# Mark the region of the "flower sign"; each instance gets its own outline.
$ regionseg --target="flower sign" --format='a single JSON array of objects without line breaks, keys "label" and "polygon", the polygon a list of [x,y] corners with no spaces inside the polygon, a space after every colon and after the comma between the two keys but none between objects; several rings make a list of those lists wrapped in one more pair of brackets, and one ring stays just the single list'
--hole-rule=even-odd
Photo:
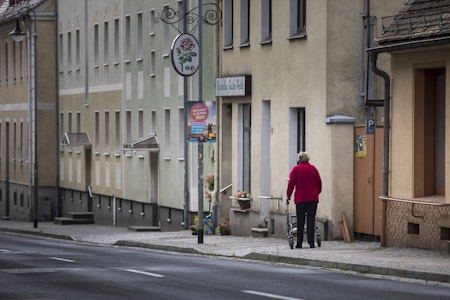
[{"label": "flower sign", "polygon": [[190,34],[186,33],[177,36],[172,43],[171,54],[172,63],[177,73],[183,76],[190,76],[194,74],[198,69],[200,60],[198,50],[199,52],[199,46],[198,42],[195,37]]}]

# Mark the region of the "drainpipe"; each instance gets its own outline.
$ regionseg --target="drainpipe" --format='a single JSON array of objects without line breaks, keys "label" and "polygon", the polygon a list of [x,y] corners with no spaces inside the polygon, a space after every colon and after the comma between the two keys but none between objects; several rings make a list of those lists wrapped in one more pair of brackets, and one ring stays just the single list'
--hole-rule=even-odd
[{"label": "drainpipe", "polygon": [[[56,159],[55,163],[56,169],[56,202],[56,217],[62,217],[62,200],[60,190],[60,163],[59,154],[60,156],[59,147],[60,142],[59,129],[59,75],[58,77],[59,71],[59,60],[57,55],[55,55],[55,90],[55,112],[56,122],[55,126],[56,136]],[[55,1],[55,31],[54,36],[57,37],[58,35],[58,1]],[[58,47],[59,39],[56,39],[55,46],[55,53],[58,53]]]},{"label": "drainpipe", "polygon": [[378,53],[374,52],[369,53],[372,71],[377,75],[381,76],[384,80],[384,142],[384,154],[383,177],[383,196],[388,196],[389,168],[389,151],[390,129],[390,77],[386,72],[379,69],[376,64],[377,63]]},{"label": "drainpipe", "polygon": [[[388,74],[377,67],[378,52],[369,52],[370,59],[372,71],[377,75],[381,76],[384,80],[384,148],[383,179],[382,196],[388,196],[389,192],[388,188],[389,178],[389,160],[390,122],[390,78]],[[386,246],[386,200],[382,200],[382,225],[380,241],[381,246],[384,247]]]}]

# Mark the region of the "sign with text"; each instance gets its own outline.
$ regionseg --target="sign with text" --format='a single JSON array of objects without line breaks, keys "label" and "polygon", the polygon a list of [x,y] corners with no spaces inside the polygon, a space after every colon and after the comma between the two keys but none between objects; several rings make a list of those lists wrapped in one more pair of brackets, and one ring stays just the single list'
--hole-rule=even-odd
[{"label": "sign with text", "polygon": [[220,97],[241,96],[251,96],[251,75],[243,75],[245,76],[228,77],[216,78],[216,96]]},{"label": "sign with text", "polygon": [[187,126],[188,134],[188,142],[216,142],[216,101],[199,102],[201,101],[188,101],[188,122]]}]

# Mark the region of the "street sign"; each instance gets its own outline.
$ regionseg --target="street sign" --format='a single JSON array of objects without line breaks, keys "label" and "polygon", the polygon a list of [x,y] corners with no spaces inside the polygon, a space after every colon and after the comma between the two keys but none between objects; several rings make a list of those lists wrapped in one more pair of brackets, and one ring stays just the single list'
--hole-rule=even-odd
[{"label": "street sign", "polygon": [[376,119],[374,118],[367,118],[366,121],[366,134],[375,134],[376,130]]}]

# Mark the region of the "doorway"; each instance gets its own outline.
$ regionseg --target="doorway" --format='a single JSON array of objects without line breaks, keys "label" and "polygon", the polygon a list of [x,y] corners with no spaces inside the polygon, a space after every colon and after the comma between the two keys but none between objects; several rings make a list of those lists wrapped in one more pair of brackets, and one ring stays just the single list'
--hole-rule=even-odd
[{"label": "doorway", "polygon": [[414,154],[414,162],[413,171],[414,181],[413,190],[414,197],[423,197],[435,195],[445,195],[445,92],[445,68],[425,69],[415,69],[414,114],[413,140]]},{"label": "doorway", "polygon": [[381,201],[378,197],[382,195],[382,180],[383,174],[382,170],[383,164],[383,127],[377,127],[375,134],[366,134],[365,126],[357,126],[355,129],[355,144],[354,167],[354,232],[357,234],[363,234],[381,237],[382,212],[381,207]]}]

